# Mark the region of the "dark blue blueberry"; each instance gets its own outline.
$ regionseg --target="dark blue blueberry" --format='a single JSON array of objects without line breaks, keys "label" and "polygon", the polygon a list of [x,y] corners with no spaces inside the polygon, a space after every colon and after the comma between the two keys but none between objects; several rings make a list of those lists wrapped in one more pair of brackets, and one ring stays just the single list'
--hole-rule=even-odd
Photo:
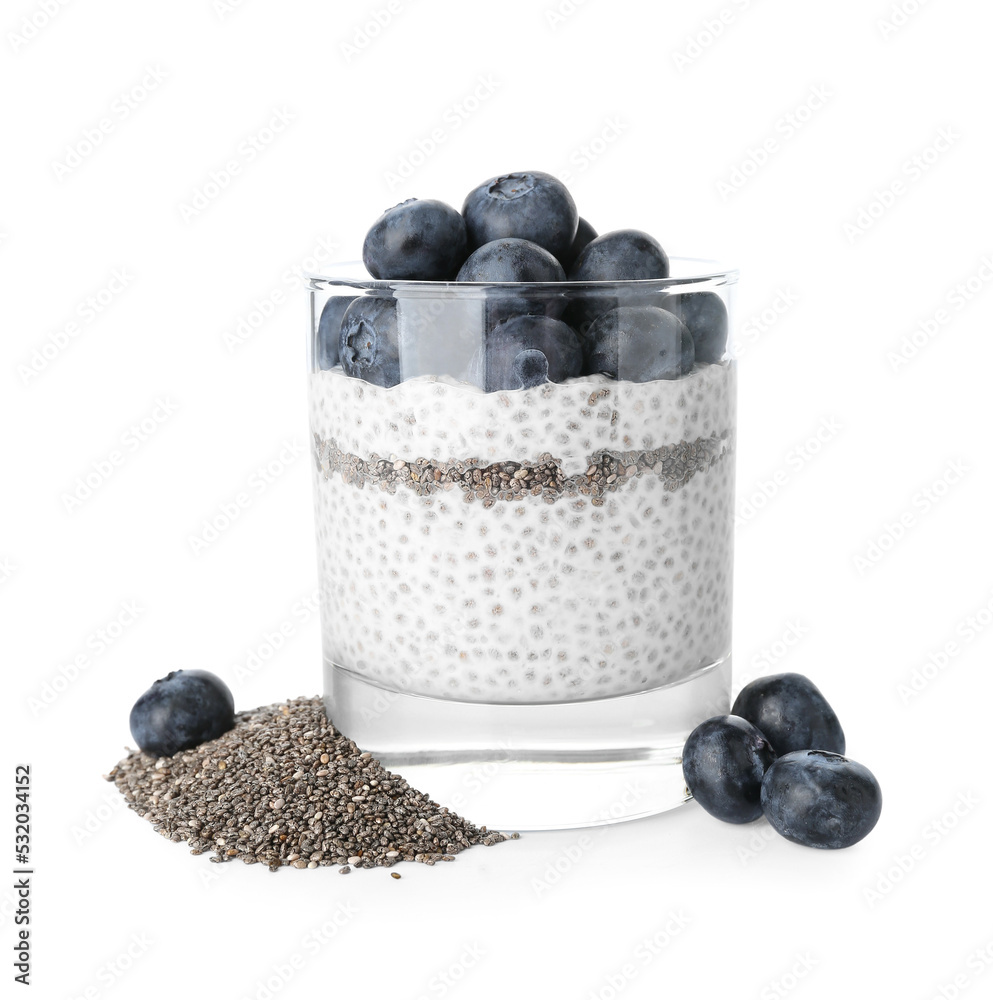
[{"label": "dark blue blueberry", "polygon": [[598,234],[585,219],[579,216],[576,234],[570,247],[560,260],[565,271],[569,271],[579,254]]},{"label": "dark blue blueberry", "polygon": [[566,278],[561,264],[549,251],[534,243],[520,238],[496,239],[481,246],[470,255],[458,272],[456,280],[460,282],[551,282],[562,281]]},{"label": "dark blue blueberry", "polygon": [[492,241],[505,238],[524,239],[537,244],[559,258],[568,253],[577,232],[578,214],[572,197],[561,182],[546,173],[532,171],[502,175],[488,180],[469,193],[463,207],[470,249],[474,249]]},{"label": "dark blue blueberry", "polygon": [[668,278],[669,274],[669,263],[667,255],[659,243],[651,236],[641,231],[628,229],[611,232],[593,239],[581,252],[569,270],[570,281],[612,281]]},{"label": "dark blue blueberry", "polygon": [[489,392],[522,388],[522,372],[535,374],[535,352],[543,355],[547,365],[546,380],[557,382],[580,375],[582,365],[582,353],[578,339],[569,326],[557,319],[541,316],[524,315],[514,317],[498,324],[486,335],[484,388]]},{"label": "dark blue blueberry", "polygon": [[549,381],[548,375],[549,367],[547,358],[541,350],[522,350],[514,359],[513,368],[515,376],[519,379],[521,388],[527,389],[536,387]]},{"label": "dark blue blueberry", "polygon": [[[537,245],[524,240],[507,239],[493,241],[477,249],[467,260],[456,277],[459,282],[519,283],[523,282],[556,283],[564,280],[564,272],[559,263],[550,253]],[[491,330],[501,322],[519,315],[547,315],[559,318],[565,305],[563,293],[534,288],[494,288],[486,290],[484,312],[484,330]]]},{"label": "dark blue blueberry", "polygon": [[693,730],[684,746],[682,763],[684,778],[689,792],[708,813],[726,822],[745,823],[755,820],[762,814],[760,795],[764,774],[775,759],[775,753],[763,734],[746,720],[733,715],[723,715],[706,720]]},{"label": "dark blue blueberry", "polygon": [[842,849],[857,843],[873,829],[881,814],[882,798],[879,782],[867,768],[840,755],[820,750],[803,750],[789,753],[777,759],[767,771],[761,789],[762,809],[773,828],[788,840],[804,846],[826,849]]},{"label": "dark blue blueberry", "polygon": [[693,339],[687,328],[671,312],[652,306],[622,306],[599,316],[589,328],[587,374],[603,373],[625,381],[646,382],[661,379],[674,379],[686,374],[692,369],[694,361]]},{"label": "dark blue blueberry", "polygon": [[350,304],[354,301],[355,296],[331,296],[325,304],[320,315],[317,334],[316,359],[319,370],[328,370],[338,364],[339,358],[341,325],[343,317]]},{"label": "dark blue blueberry", "polygon": [[700,363],[713,364],[720,363],[726,350],[728,335],[728,312],[723,300],[715,293],[707,291],[671,295],[664,300],[662,307],[672,312],[689,328],[694,340],[696,361]]},{"label": "dark blue blueberry", "polygon": [[451,280],[467,255],[467,240],[464,219],[454,208],[440,201],[411,199],[386,211],[369,230],[363,245],[363,261],[372,277],[378,279],[428,280]]},{"label": "dark blue blueberry", "polygon": [[484,330],[491,330],[501,322],[516,316],[527,315],[546,316],[562,320],[564,311],[568,303],[564,293],[551,291],[546,287],[539,286],[523,287],[497,287],[486,288],[485,299]]},{"label": "dark blue blueberry", "polygon": [[234,726],[234,701],[231,691],[221,679],[208,671],[194,669],[173,671],[153,684],[135,703],[130,714],[130,731],[140,750],[159,757],[170,756],[180,751],[193,748],[209,740],[215,739]]},{"label": "dark blue blueberry", "polygon": [[621,302],[615,289],[603,289],[595,292],[587,289],[580,291],[569,290],[568,303],[562,317],[576,332],[588,358],[590,351],[590,329],[597,318],[620,306]]},{"label": "dark blue blueberry", "polygon": [[401,381],[399,359],[399,336],[395,301],[392,297],[374,296],[363,296],[357,298],[348,308],[342,321],[340,341],[340,360],[346,374],[383,387],[393,386]]},{"label": "dark blue blueberry", "polygon": [[733,714],[746,718],[763,732],[779,756],[799,750],[818,749],[842,755],[845,751],[845,737],[837,715],[816,686],[805,676],[795,673],[782,673],[759,678],[746,685],[739,693],[732,707]]}]

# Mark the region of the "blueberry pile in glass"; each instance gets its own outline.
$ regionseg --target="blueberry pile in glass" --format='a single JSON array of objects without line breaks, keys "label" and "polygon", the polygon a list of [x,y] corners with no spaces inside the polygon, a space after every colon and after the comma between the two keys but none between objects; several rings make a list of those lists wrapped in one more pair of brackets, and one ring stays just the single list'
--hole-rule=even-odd
[{"label": "blueberry pile in glass", "polygon": [[[579,214],[572,196],[561,182],[545,172],[529,171],[496,176],[475,187],[466,197],[461,213],[442,201],[410,199],[385,211],[369,230],[363,244],[363,263],[374,280],[388,282],[428,281],[454,285],[472,283],[487,285],[478,366],[485,374],[464,373],[488,392],[528,388],[581,376],[600,375],[634,382],[677,379],[690,373],[696,364],[720,364],[726,349],[729,316],[722,298],[712,291],[668,293],[658,288],[638,294],[631,290],[582,288],[576,283],[621,282],[669,278],[669,257],[656,239],[641,230],[621,229],[599,235]],[[384,388],[402,381],[397,298],[386,288],[355,296],[332,295],[323,307],[318,328],[317,366],[324,371],[340,363],[344,373]],[[517,283],[516,289],[493,289],[503,283]],[[546,286],[568,282],[561,292]]]},{"label": "blueberry pile in glass", "polygon": [[837,716],[817,687],[807,678],[794,672],[763,677],[745,686],[735,700],[730,715],[716,716],[700,724],[690,735],[684,747],[682,766],[688,791],[708,813],[728,823],[750,823],[764,814],[775,831],[796,844],[823,849],[841,849],[857,843],[871,831],[881,814],[882,798],[879,782],[867,768],[845,756],[845,736]]}]

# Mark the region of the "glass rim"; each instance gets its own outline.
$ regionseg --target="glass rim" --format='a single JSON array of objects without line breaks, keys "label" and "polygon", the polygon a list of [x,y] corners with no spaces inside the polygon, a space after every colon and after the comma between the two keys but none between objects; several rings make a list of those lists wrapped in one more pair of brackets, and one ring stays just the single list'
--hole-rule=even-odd
[{"label": "glass rim", "polygon": [[348,276],[349,272],[360,275],[367,274],[361,261],[345,261],[333,264],[331,268],[343,275],[306,273],[307,286],[310,291],[318,291],[335,286],[343,286],[365,291],[394,291],[406,289],[422,292],[452,292],[460,289],[477,293],[491,289],[497,290],[510,289],[552,293],[566,291],[606,291],[614,288],[663,291],[675,287],[697,284],[719,287],[736,284],[739,277],[738,269],[716,260],[702,258],[670,257],[670,265],[698,265],[689,273],[672,275],[666,278],[587,281],[494,282],[459,282],[452,280],[377,279],[359,276]]}]

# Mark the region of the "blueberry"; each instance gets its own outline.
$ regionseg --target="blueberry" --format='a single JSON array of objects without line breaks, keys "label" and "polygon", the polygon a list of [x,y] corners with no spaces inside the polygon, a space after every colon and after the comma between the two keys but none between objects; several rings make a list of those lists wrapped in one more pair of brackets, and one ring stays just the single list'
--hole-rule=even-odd
[{"label": "blueberry", "polygon": [[546,173],[532,171],[503,175],[489,179],[469,193],[463,207],[470,248],[474,249],[497,239],[508,238],[524,239],[539,245],[558,258],[567,254],[577,233],[578,214],[572,197],[561,182]]},{"label": "blueberry", "polygon": [[[505,239],[491,242],[474,251],[460,270],[456,280],[460,282],[541,282],[562,282],[565,276],[561,265],[550,253],[536,244],[517,239]],[[483,329],[489,331],[501,322],[519,315],[546,315],[559,318],[565,305],[563,293],[534,288],[496,288],[486,290]]]},{"label": "blueberry", "polygon": [[728,335],[728,313],[724,302],[717,294],[707,291],[671,295],[664,300],[662,307],[672,312],[688,327],[693,337],[697,363],[719,364],[726,350]]},{"label": "blueberry", "polygon": [[569,271],[579,254],[589,242],[596,238],[598,234],[585,219],[579,216],[576,234],[570,247],[560,260],[565,271]]},{"label": "blueberry", "polygon": [[806,846],[825,849],[839,849],[849,847],[864,838],[874,827],[881,813],[882,797],[878,781],[867,768],[840,755],[820,750],[804,750],[789,753],[775,761],[766,773],[761,790],[762,809],[773,828],[788,840]]},{"label": "blueberry", "polygon": [[464,219],[454,208],[440,201],[410,199],[386,211],[369,230],[363,245],[363,261],[370,274],[377,279],[434,280],[449,280],[456,274],[467,253],[467,239]]},{"label": "blueberry", "polygon": [[[567,306],[561,318],[574,329],[582,344],[587,357],[589,356],[591,339],[590,330],[597,318],[621,305],[621,301],[615,289],[608,288],[594,291],[586,288],[580,291],[569,290]],[[640,299],[635,298],[634,302],[641,304]]]},{"label": "blueberry", "polygon": [[332,296],[326,302],[321,312],[317,334],[316,359],[319,370],[327,370],[337,365],[339,360],[341,323],[345,312],[354,300],[355,296]]},{"label": "blueberry", "polygon": [[652,306],[622,306],[601,315],[591,325],[588,332],[589,359],[586,368],[588,374],[603,373],[626,381],[645,382],[661,379],[674,379],[686,374],[692,369],[694,361],[693,339],[688,330],[671,312]]},{"label": "blueberry", "polygon": [[456,280],[460,282],[550,282],[563,281],[566,275],[559,261],[549,251],[534,243],[521,238],[507,238],[485,243],[471,254],[458,272]]},{"label": "blueberry", "polygon": [[573,281],[609,281],[651,279],[663,279],[669,277],[669,263],[667,255],[661,246],[654,238],[643,232],[629,229],[610,232],[594,239],[582,250],[569,271],[569,279]]},{"label": "blueberry", "polygon": [[749,720],[763,732],[779,756],[795,751],[814,749],[840,754],[845,752],[845,736],[837,716],[817,687],[805,676],[795,673],[782,673],[759,678],[746,685],[739,693],[732,707],[733,713]]},{"label": "blueberry", "polygon": [[530,349],[519,352],[514,359],[513,370],[522,388],[527,389],[536,387],[548,381],[548,361],[543,351]]},{"label": "blueberry", "polygon": [[364,296],[356,299],[346,310],[341,326],[340,345],[341,363],[346,374],[383,387],[390,387],[401,382],[399,359],[399,339],[395,299],[379,296]]},{"label": "blueberry", "polygon": [[221,679],[210,672],[195,669],[174,671],[156,681],[135,703],[130,714],[130,728],[132,736],[143,752],[160,757],[172,755],[218,737],[234,726],[234,701],[231,691]]},{"label": "blueberry", "polygon": [[733,715],[725,715],[708,719],[693,730],[684,747],[682,765],[687,789],[708,813],[726,822],[745,823],[755,820],[762,814],[760,799],[763,777],[775,758],[775,753],[763,734],[748,721]]},{"label": "blueberry", "polygon": [[582,353],[577,336],[564,322],[550,317],[523,315],[501,322],[486,335],[484,388],[489,392],[532,387],[526,384],[523,376],[537,377],[536,354],[541,354],[546,361],[545,380],[559,382],[579,375],[582,367]]}]

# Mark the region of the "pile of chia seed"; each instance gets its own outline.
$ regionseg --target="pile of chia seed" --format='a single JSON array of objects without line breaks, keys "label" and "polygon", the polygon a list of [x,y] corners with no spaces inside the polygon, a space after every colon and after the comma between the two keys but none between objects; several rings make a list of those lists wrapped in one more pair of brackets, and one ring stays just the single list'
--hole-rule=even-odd
[{"label": "pile of chia seed", "polygon": [[507,840],[509,836],[476,826],[443,808],[387,769],[331,726],[320,698],[298,699],[236,714],[234,728],[217,739],[162,759],[134,750],[106,776],[122,792],[130,808],[152,823],[157,832],[175,842],[186,841],[194,855],[213,850],[212,862],[239,859],[248,864],[264,863],[274,872],[284,865],[309,869],[336,865],[343,874],[354,868],[390,867],[400,861],[435,862],[454,860],[454,854],[479,843],[488,846]]}]

